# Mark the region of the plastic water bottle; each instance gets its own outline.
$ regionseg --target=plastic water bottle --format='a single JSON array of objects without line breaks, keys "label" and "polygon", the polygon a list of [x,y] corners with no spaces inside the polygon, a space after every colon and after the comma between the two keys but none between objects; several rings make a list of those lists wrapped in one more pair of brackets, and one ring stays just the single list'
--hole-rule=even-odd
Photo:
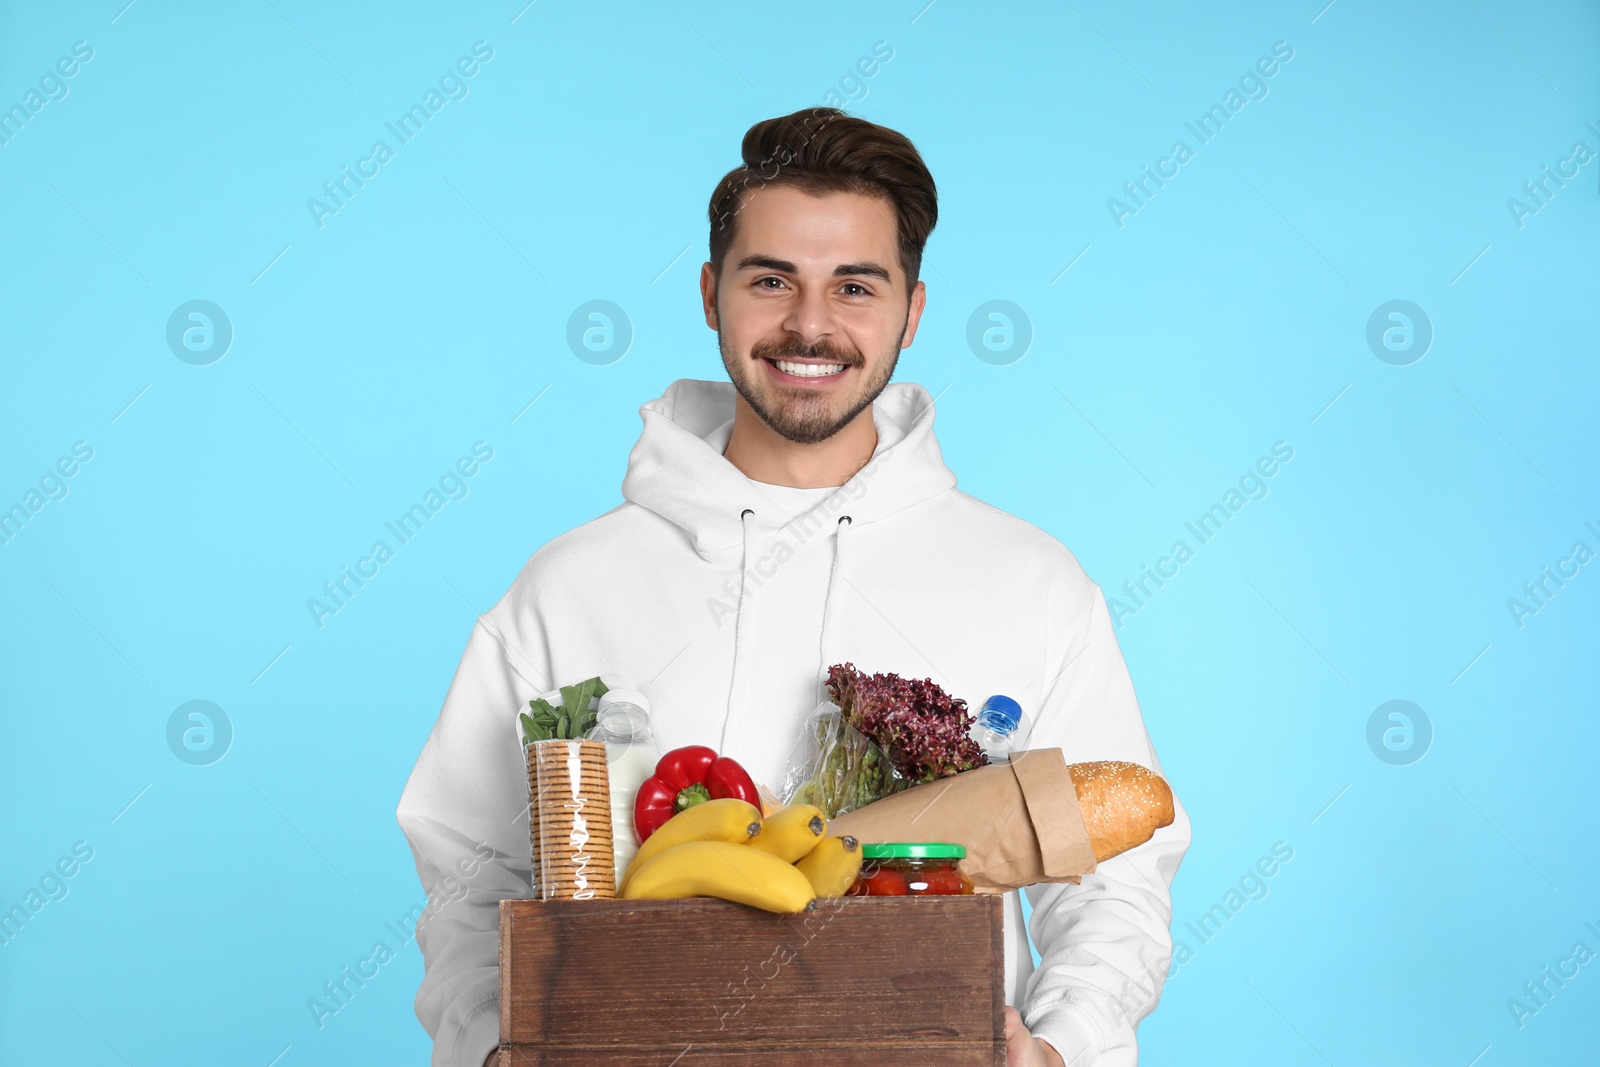
[{"label": "plastic water bottle", "polygon": [[1028,720],[1017,700],[997,693],[986,700],[977,715],[977,721],[969,734],[985,753],[990,763],[1003,763],[1008,761],[1011,754],[1028,735]]},{"label": "plastic water bottle", "polygon": [[605,742],[612,814],[612,834],[617,876],[621,874],[636,853],[638,845],[634,829],[634,809],[637,793],[643,782],[654,774],[658,758],[651,728],[648,700],[638,690],[612,689],[599,698],[596,724],[587,738]]}]

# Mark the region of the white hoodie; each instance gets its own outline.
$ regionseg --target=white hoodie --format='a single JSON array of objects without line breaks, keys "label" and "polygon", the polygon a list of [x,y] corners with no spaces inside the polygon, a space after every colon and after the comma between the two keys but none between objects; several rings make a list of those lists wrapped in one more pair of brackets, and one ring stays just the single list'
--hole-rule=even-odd
[{"label": "white hoodie", "polygon": [[[531,698],[596,675],[647,695],[658,750],[703,743],[737,759],[757,781],[777,789],[803,719],[825,695],[827,666],[849,660],[861,670],[930,678],[974,707],[994,692],[1014,696],[1035,721],[1025,747],[1060,747],[1068,761],[1129,760],[1160,772],[1100,591],[1064,546],[1041,530],[957,490],[933,434],[934,402],[921,385],[891,382],[871,408],[879,442],[869,464],[837,489],[798,490],[755,483],[722,457],[733,425],[732,383],[684,379],[641,409],[644,429],[630,455],[621,505],[539,548],[502,599],[476,623],[439,716],[405,788],[397,813],[431,902],[416,931],[426,967],[415,1010],[435,1042],[434,1067],[479,1067],[498,1041],[497,900],[529,895],[528,783],[514,723]],[[1169,886],[1190,840],[1189,818],[1178,804],[1175,821],[1146,844],[1101,864],[1079,884],[1031,886],[1031,932],[1044,963],[1034,969],[1016,893],[1005,900],[1006,1001],[1073,1066],[1130,1067],[1137,1061],[1133,1026],[1152,1009],[1171,960]]]}]

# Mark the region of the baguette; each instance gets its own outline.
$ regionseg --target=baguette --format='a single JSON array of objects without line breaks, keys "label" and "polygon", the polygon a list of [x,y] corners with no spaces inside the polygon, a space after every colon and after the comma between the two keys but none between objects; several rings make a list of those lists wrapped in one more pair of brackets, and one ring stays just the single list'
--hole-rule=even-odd
[{"label": "baguette", "polygon": [[1099,761],[1071,764],[1068,768],[1097,863],[1147,842],[1157,829],[1172,824],[1174,817],[1173,793],[1163,778],[1139,764],[1121,761]]},{"label": "baguette", "polygon": [[[1099,863],[1149,840],[1156,830],[1174,822],[1175,804],[1171,790],[1158,774],[1132,762],[1110,761],[1068,764],[1060,747],[1015,752],[1007,763],[994,763],[905,789],[830,819],[826,832],[837,837],[847,833],[864,843],[942,841],[964,844],[968,853],[960,865],[980,893],[1003,892],[1041,883],[1075,882]],[[1077,801],[1077,812],[1070,811],[1066,799],[1069,788]]]}]

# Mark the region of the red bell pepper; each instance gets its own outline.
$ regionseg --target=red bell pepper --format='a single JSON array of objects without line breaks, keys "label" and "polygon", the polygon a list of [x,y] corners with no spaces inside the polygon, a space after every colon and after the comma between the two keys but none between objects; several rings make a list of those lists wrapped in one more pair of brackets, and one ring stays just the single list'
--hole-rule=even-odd
[{"label": "red bell pepper", "polygon": [[714,799],[737,798],[761,808],[759,792],[750,777],[737,762],[705,746],[687,746],[667,752],[658,762],[655,774],[641,785],[635,803],[635,829],[641,842],[676,814],[696,804]]}]

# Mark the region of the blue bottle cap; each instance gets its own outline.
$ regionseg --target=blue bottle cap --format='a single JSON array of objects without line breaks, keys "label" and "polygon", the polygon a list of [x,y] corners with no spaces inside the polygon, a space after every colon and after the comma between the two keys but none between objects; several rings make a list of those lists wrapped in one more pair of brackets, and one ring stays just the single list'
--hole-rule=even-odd
[{"label": "blue bottle cap", "polygon": [[1022,711],[1019,703],[1008,696],[997,694],[986,699],[979,714],[979,720],[994,726],[1003,726],[1002,732],[1009,733],[1014,731],[1021,725]]}]

